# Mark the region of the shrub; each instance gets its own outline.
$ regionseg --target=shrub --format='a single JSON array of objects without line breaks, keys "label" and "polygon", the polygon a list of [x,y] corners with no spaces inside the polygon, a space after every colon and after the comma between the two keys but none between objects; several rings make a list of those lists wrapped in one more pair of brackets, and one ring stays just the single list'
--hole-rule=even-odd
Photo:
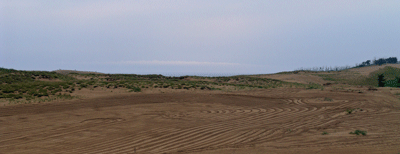
[{"label": "shrub", "polygon": [[54,95],[58,92],[54,90],[55,91],[51,91],[51,94]]},{"label": "shrub", "polygon": [[307,85],[306,89],[320,89],[322,86],[318,84],[313,83],[309,83],[311,84]]},{"label": "shrub", "polygon": [[89,86],[86,84],[80,84],[80,88],[87,88]]},{"label": "shrub", "polygon": [[67,85],[63,85],[63,87],[62,85],[63,89],[67,89],[71,86]]},{"label": "shrub", "polygon": [[3,94],[3,96],[2,94],[0,98],[5,98],[18,99],[22,98],[22,95],[20,94]]},{"label": "shrub", "polygon": [[328,135],[330,133],[324,132],[323,131],[322,135]]},{"label": "shrub", "polygon": [[14,93],[14,89],[12,89],[8,87],[4,89],[2,89],[3,94],[4,93]]},{"label": "shrub", "polygon": [[350,114],[356,109],[348,109],[345,111],[349,114]]},{"label": "shrub", "polygon": [[366,131],[356,130],[353,132],[348,133],[351,134],[360,135],[360,134],[364,136],[368,133]]},{"label": "shrub", "polygon": [[28,89],[24,88],[17,90],[21,93],[25,93],[28,92]]},{"label": "shrub", "polygon": [[141,92],[141,88],[132,86],[128,88],[131,89],[129,92]]},{"label": "shrub", "polygon": [[136,92],[141,92],[141,88],[137,87],[133,89],[135,93]]}]

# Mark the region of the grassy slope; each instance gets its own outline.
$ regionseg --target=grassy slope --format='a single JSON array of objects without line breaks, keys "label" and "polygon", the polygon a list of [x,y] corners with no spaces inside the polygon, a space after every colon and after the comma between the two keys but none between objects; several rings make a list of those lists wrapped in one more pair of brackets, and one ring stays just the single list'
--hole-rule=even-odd
[{"label": "grassy slope", "polygon": [[399,77],[400,77],[400,68],[390,67],[391,66],[387,66],[371,73],[366,80],[366,82],[375,85],[373,86],[378,86],[378,81],[377,83],[378,75],[383,74],[386,81],[385,87],[386,86],[393,86],[397,87],[398,86],[397,83],[398,79],[395,79]]},{"label": "grassy slope", "polygon": [[238,90],[265,88],[292,87],[317,88],[321,86],[313,84],[309,85],[295,83],[291,83],[278,80],[252,77],[246,76],[218,77],[198,77],[194,76],[174,77],[167,77],[160,75],[147,75],[125,74],[77,74],[79,73],[62,74],[54,72],[38,71],[22,71],[0,68],[0,99],[5,99],[9,101],[24,100],[25,102],[37,99],[46,99],[50,101],[54,99],[69,99],[74,98],[69,94],[82,89],[92,89],[97,87],[110,88],[108,89],[119,88],[125,89],[131,92],[139,92],[143,89],[155,89],[160,88],[179,89],[214,90],[225,90],[229,89]]},{"label": "grassy slope", "polygon": [[[339,84],[355,85],[368,86],[378,87],[378,75],[383,74],[386,81],[385,87],[386,86],[392,86],[392,87],[397,85],[397,82],[396,77],[400,77],[400,68],[395,67],[391,67],[394,65],[389,65],[385,66],[380,66],[377,68],[379,66],[369,66],[367,67],[351,69],[343,71],[320,72],[310,71],[302,71],[302,72],[320,77],[324,80],[332,83]],[[276,74],[296,74],[300,72],[298,71],[294,71],[292,72],[281,72]],[[372,67],[374,68],[374,71],[370,71]],[[369,73],[364,73],[367,72]]]},{"label": "grassy slope", "polygon": [[[22,71],[0,68],[0,99],[12,101],[17,100],[22,100],[29,101],[39,98],[51,100],[52,99],[69,99],[74,98],[69,94],[82,89],[92,89],[98,87],[113,89],[118,88],[126,89],[131,92],[139,92],[143,89],[159,89],[161,88],[176,89],[215,90],[238,90],[261,89],[284,87],[289,87],[313,89],[322,89],[324,86],[314,83],[306,84],[287,82],[279,80],[264,78],[260,78],[256,76],[250,76],[210,77],[187,76],[179,77],[168,77],[160,75],[113,74],[80,74],[76,73],[62,74],[56,72],[36,71]],[[377,78],[379,74],[383,74],[387,82],[393,82],[395,78],[400,76],[400,69],[387,66],[371,73],[367,76],[361,74],[350,70],[333,72],[307,72],[305,73],[321,77],[323,80],[339,84],[370,86],[378,86]],[[283,72],[277,74],[296,74],[299,72]]]}]

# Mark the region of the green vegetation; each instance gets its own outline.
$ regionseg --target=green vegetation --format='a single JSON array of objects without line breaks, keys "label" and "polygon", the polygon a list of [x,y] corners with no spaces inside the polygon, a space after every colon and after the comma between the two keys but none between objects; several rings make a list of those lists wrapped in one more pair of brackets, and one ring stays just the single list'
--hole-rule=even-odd
[{"label": "green vegetation", "polygon": [[324,80],[331,81],[345,81],[345,79],[341,78],[340,74],[315,74],[315,75],[320,77]]},{"label": "green vegetation", "polygon": [[377,87],[381,86],[390,87],[400,87],[400,69],[388,66],[373,72],[368,76],[364,76],[347,70],[346,71],[336,72],[331,72],[330,74],[314,72],[310,74],[313,75],[320,77],[324,80],[327,81],[331,81],[336,84],[345,84],[349,85],[366,86]]},{"label": "green vegetation", "polygon": [[373,66],[385,64],[394,64],[398,63],[397,58],[395,57],[391,57],[387,58],[381,58],[377,60],[368,60],[360,64],[356,64],[356,67],[352,67],[348,66],[331,68],[333,67],[323,67],[305,68],[307,69],[301,68],[291,72],[281,72],[276,74],[296,74],[300,72],[309,73],[309,74],[321,77],[324,81],[331,81],[337,84],[359,85],[364,86],[371,86],[376,87],[380,86],[391,87],[400,87],[400,69],[398,68],[387,66],[372,73],[368,76],[364,76],[355,72],[348,71],[352,68],[357,68],[369,66]]},{"label": "green vegetation", "polygon": [[[0,99],[17,100],[31,100],[39,98],[48,98],[53,96],[73,93],[77,90],[82,90],[86,89],[93,90],[97,88],[108,89],[124,88],[130,92],[140,92],[146,89],[166,89],[189,90],[219,90],[224,91],[241,90],[264,89],[284,87],[293,88],[318,89],[325,89],[322,85],[314,83],[305,84],[288,82],[274,79],[262,78],[255,76],[248,76],[242,75],[226,77],[206,77],[192,76],[170,77],[159,75],[115,74],[97,74],[91,73],[87,74],[81,73],[66,73],[62,74],[54,72],[38,71],[21,71],[12,69],[0,68]],[[321,77],[323,80],[332,81],[336,83],[352,85],[359,85],[375,87],[379,86],[378,80],[380,75],[382,80],[381,85],[393,87],[400,87],[400,69],[391,67],[385,67],[372,73],[367,77],[347,71],[327,73],[321,73],[310,71],[305,72]],[[298,73],[298,71],[292,72],[281,72],[281,74]],[[324,101],[333,101],[329,98],[325,98]],[[347,113],[351,114],[350,109]]]},{"label": "green vegetation", "polygon": [[11,69],[0,68],[0,99],[7,99],[11,101],[16,100],[26,100],[43,99],[61,95],[73,93],[74,91],[87,89],[92,90],[96,88],[107,89],[125,88],[128,92],[140,92],[144,89],[168,89],[189,90],[193,89],[200,90],[223,90],[230,91],[234,89],[239,90],[264,89],[272,88],[287,87],[300,88],[317,89],[323,86],[316,84],[305,84],[286,82],[278,80],[272,79],[244,76],[243,75],[227,77],[204,77],[194,76],[168,77],[160,75],[147,75],[125,74],[98,74],[68,73],[60,74],[55,72],[37,71],[22,71]]},{"label": "green vegetation", "polygon": [[364,136],[368,134],[367,133],[366,131],[356,130],[354,132],[350,132],[349,134],[362,135]]},{"label": "green vegetation", "polygon": [[9,103],[7,104],[22,104],[39,103],[48,102],[52,101],[61,100],[68,100],[76,98],[80,98],[76,96],[72,96],[68,94],[60,94],[58,95],[52,96],[45,98],[39,98],[29,97],[25,100],[17,99],[11,98],[13,99],[9,99]]},{"label": "green vegetation", "polygon": [[326,97],[325,96],[324,101],[333,101],[333,99]]},{"label": "green vegetation", "polygon": [[385,58],[375,59],[371,61],[372,60],[368,60],[364,62],[363,62],[360,64],[356,64],[356,67],[355,68],[368,66],[375,65],[390,64],[394,64],[398,63],[397,57],[388,57],[390,58]]},{"label": "green vegetation", "polygon": [[330,133],[326,132],[323,132],[322,135],[328,135]]},{"label": "green vegetation", "polygon": [[356,109],[348,109],[345,111],[349,114],[350,114]]},{"label": "green vegetation", "polygon": [[63,91],[65,91],[70,88],[73,83],[74,78],[52,72],[34,71],[16,71],[18,70],[0,68],[0,82],[1,80],[0,89],[0,98],[13,99],[19,99],[23,98],[30,99],[33,97],[41,97],[45,96],[54,95]]},{"label": "green vegetation", "polygon": [[379,75],[378,76],[378,86],[380,87],[384,87],[385,85],[384,81],[385,82],[384,76],[385,75],[381,74]]},{"label": "green vegetation", "polygon": [[353,113],[355,111],[363,111],[363,109],[357,108],[355,109],[348,109],[345,111],[349,114]]},{"label": "green vegetation", "polygon": [[[281,88],[279,87],[290,88],[320,89],[324,91],[324,86],[320,84],[314,83],[305,84],[288,82],[274,79],[263,78],[256,76],[247,76],[243,75],[224,77],[208,77],[192,76],[170,77],[159,75],[115,74],[85,73],[65,72],[62,74],[54,72],[40,71],[21,71],[12,69],[0,68],[0,99],[10,100],[24,100],[28,101],[38,99],[53,98],[51,97],[74,93],[77,90],[94,90],[97,88],[112,90],[118,88],[125,89],[130,92],[140,92],[149,89],[165,89],[188,90],[214,90],[229,91],[258,89]],[[347,70],[343,71],[336,71],[327,73],[323,72],[302,70],[301,72],[321,77],[324,80],[333,82],[342,86],[340,90],[344,90],[343,86],[350,85],[358,85],[372,87],[384,86],[393,87],[400,87],[400,69],[388,66],[371,73],[369,76],[363,76]],[[281,72],[277,74],[296,74],[301,71],[294,71],[292,72]],[[353,109],[345,110],[350,114],[355,110]],[[324,101],[332,101],[332,98],[324,98]],[[334,91],[338,89],[337,86],[333,86]],[[325,70],[332,70],[332,68],[325,68]],[[347,90],[352,92],[354,90]]]},{"label": "green vegetation", "polygon": [[323,86],[319,84],[313,83],[309,83],[309,85],[307,85],[306,89],[323,89]]},{"label": "green vegetation", "polygon": [[393,80],[387,80],[384,85],[386,86],[384,87],[400,87],[400,77],[397,77]]},{"label": "green vegetation", "polygon": [[385,83],[384,86],[393,87],[398,87],[400,86],[397,82],[397,85],[395,80],[399,81],[398,80],[400,76],[400,69],[388,66],[373,72],[366,78],[361,82],[365,85],[369,85],[377,87],[379,86],[379,84],[378,80],[380,75],[383,75],[383,82]]}]

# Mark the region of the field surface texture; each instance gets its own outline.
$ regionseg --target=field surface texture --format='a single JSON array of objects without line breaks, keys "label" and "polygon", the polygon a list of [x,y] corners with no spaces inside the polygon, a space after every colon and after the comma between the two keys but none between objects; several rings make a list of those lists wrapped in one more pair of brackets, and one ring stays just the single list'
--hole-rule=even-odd
[{"label": "field surface texture", "polygon": [[369,72],[364,68],[339,72],[288,72],[277,74],[250,76],[218,77],[214,78],[198,77],[188,77],[170,78],[157,75],[142,76],[136,75],[83,74],[67,72],[60,73],[46,72],[32,72],[3,69],[1,74],[0,123],[0,154],[15,154],[30,153],[34,154],[51,153],[124,154],[128,153],[147,154],[265,154],[306,154],[313,153],[326,154],[345,153],[362,154],[369,153],[400,154],[400,88],[392,87],[378,87],[377,76],[384,73],[386,80],[394,80],[400,72],[397,67],[383,67]]},{"label": "field surface texture", "polygon": [[[399,121],[400,113],[400,104],[398,99],[383,92],[371,92],[359,93],[293,89],[275,89],[240,92],[222,93],[176,93],[121,95],[109,97],[36,105],[12,106],[0,108],[0,149],[1,153],[162,153],[311,153],[337,153],[341,152],[362,153],[395,153],[400,151],[400,125]],[[356,130],[367,131],[366,135],[357,135],[349,133]]]}]

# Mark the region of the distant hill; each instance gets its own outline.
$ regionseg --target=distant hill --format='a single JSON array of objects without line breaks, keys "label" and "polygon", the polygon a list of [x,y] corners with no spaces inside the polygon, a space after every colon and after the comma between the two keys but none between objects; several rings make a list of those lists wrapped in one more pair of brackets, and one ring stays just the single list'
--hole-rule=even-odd
[{"label": "distant hill", "polygon": [[52,71],[60,74],[105,74],[100,72],[85,71],[69,70],[54,70],[56,71]]}]

